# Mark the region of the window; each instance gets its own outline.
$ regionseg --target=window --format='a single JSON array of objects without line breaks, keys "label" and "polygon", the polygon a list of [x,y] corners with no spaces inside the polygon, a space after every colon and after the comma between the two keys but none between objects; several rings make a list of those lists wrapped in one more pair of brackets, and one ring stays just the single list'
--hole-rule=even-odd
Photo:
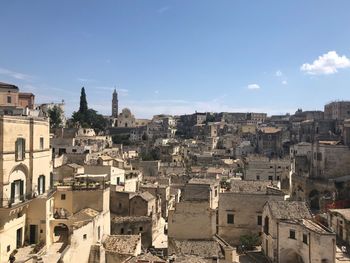
[{"label": "window", "polygon": [[15,203],[21,201],[19,200],[23,199],[24,189],[24,181],[22,180],[15,180],[15,181],[11,183],[11,203]]},{"label": "window", "polygon": [[232,214],[227,214],[227,224],[234,224],[234,215]]},{"label": "window", "polygon": [[25,139],[21,138],[19,138],[16,140],[15,147],[15,153],[16,161],[21,161],[25,159]]},{"label": "window", "polygon": [[120,202],[119,204],[119,209],[123,208],[122,207],[122,204]]},{"label": "window", "polygon": [[293,230],[291,229],[289,234],[289,238],[292,239],[296,239],[295,230]]},{"label": "window", "polygon": [[38,194],[40,195],[44,193],[45,191],[45,177],[44,175],[40,175],[38,179]]},{"label": "window", "polygon": [[218,191],[216,187],[215,189],[215,197],[217,197],[218,193]]},{"label": "window", "polygon": [[40,137],[40,150],[43,150],[44,148],[44,138],[42,137]]},{"label": "window", "polygon": [[264,233],[267,235],[269,235],[269,219],[266,215],[264,222]]},{"label": "window", "polygon": [[256,180],[260,180],[260,176],[258,176],[260,175],[256,176]]},{"label": "window", "polygon": [[257,217],[257,225],[261,226],[262,224],[262,217],[263,216],[259,215]]},{"label": "window", "polygon": [[120,234],[124,234],[124,229],[122,228],[121,227]]},{"label": "window", "polygon": [[143,231],[143,227],[139,227],[139,231],[142,232]]},{"label": "window", "polygon": [[98,234],[97,232],[98,236],[98,241],[100,238],[100,226],[98,226]]},{"label": "window", "polygon": [[272,181],[273,180],[273,176],[268,176],[268,180]]},{"label": "window", "polygon": [[77,151],[77,149],[72,149],[72,153],[76,153]]},{"label": "window", "polygon": [[61,200],[66,200],[66,194],[61,194]]},{"label": "window", "polygon": [[11,96],[7,96],[7,103],[12,103],[12,99]]},{"label": "window", "polygon": [[87,234],[84,234],[83,237],[84,240],[88,239],[87,238]]},{"label": "window", "polygon": [[280,180],[280,176],[277,176],[277,180],[279,181]]},{"label": "window", "polygon": [[308,241],[307,234],[303,234],[303,243],[308,244]]},{"label": "window", "polygon": [[10,252],[11,248],[9,244],[7,247],[7,252]]}]

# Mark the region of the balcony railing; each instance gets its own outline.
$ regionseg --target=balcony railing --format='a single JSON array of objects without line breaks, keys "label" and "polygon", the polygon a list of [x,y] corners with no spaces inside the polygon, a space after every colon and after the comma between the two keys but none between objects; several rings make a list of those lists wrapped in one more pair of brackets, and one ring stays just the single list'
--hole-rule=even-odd
[{"label": "balcony railing", "polygon": [[54,213],[53,216],[56,219],[68,219],[68,218],[71,214],[68,212],[69,211],[63,208],[56,208]]},{"label": "balcony railing", "polygon": [[[28,201],[39,196],[36,192],[32,192],[21,195],[15,198],[0,198],[0,208],[10,208],[19,205]],[[53,195],[52,194],[57,190],[54,188],[50,189],[42,194],[49,197]]]},{"label": "balcony railing", "polygon": [[26,193],[28,194],[21,195],[15,198],[0,198],[0,207],[5,207],[3,208],[9,207],[9,208],[25,202],[34,198],[34,193]]}]

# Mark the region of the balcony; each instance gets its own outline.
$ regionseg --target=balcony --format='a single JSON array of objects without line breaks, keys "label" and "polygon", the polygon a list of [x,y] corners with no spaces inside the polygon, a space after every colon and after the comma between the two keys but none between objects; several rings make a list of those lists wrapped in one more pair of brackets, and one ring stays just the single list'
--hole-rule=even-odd
[{"label": "balcony", "polygon": [[28,193],[23,195],[21,195],[15,198],[0,198],[0,208],[13,208],[27,203],[31,200],[38,197],[51,197],[56,190],[57,189],[51,188],[53,189],[50,189],[46,192],[41,195],[36,194],[38,193],[32,192]]},{"label": "balcony", "polygon": [[27,194],[21,195],[15,198],[0,198],[0,207],[3,208],[10,208],[19,206],[22,204],[26,203],[32,199],[34,198],[34,193],[29,193]]},{"label": "balcony", "polygon": [[56,219],[68,219],[71,215],[68,211],[67,209],[63,208],[55,208],[55,213],[54,211],[53,217]]}]

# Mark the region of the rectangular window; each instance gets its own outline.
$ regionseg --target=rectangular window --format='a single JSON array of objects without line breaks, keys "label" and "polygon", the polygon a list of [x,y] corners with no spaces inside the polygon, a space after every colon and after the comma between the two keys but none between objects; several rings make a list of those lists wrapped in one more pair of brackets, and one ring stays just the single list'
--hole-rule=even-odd
[{"label": "rectangular window", "polygon": [[44,148],[44,138],[42,137],[40,137],[40,150],[43,150]]},{"label": "rectangular window", "polygon": [[272,181],[273,180],[273,176],[268,176],[268,180]]},{"label": "rectangular window", "polygon": [[24,181],[22,180],[16,180],[12,183],[11,184],[11,203],[15,203],[20,201],[20,200],[24,198]]},{"label": "rectangular window", "polygon": [[142,232],[143,231],[143,227],[139,227],[139,231]]},{"label": "rectangular window", "polygon": [[61,194],[61,200],[66,200],[66,195],[65,194]]},{"label": "rectangular window", "polygon": [[303,243],[308,244],[308,241],[307,234],[303,234]]},{"label": "rectangular window", "polygon": [[88,239],[87,238],[87,234],[84,234],[83,237],[84,240]]},{"label": "rectangular window", "polygon": [[291,230],[290,229],[289,238],[294,239],[296,239],[295,230]]},{"label": "rectangular window", "polygon": [[7,103],[10,103],[8,104],[12,103],[12,99],[11,96],[7,96]]},{"label": "rectangular window", "polygon": [[257,218],[257,225],[261,226],[262,224],[262,217],[260,214]]},{"label": "rectangular window", "polygon": [[234,224],[234,215],[232,214],[227,214],[227,224]]},{"label": "rectangular window", "polygon": [[25,159],[25,139],[21,138],[19,138],[16,140],[15,147],[15,153],[16,161],[21,161]]},{"label": "rectangular window", "polygon": [[256,180],[260,180],[260,176],[258,176],[260,175],[256,176]]}]

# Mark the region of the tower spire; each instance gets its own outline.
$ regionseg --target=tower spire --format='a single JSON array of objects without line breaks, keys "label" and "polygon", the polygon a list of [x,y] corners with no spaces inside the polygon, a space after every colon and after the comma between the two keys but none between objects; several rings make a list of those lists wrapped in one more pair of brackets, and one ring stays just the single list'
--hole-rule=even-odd
[{"label": "tower spire", "polygon": [[114,91],[112,97],[112,117],[117,118],[118,116],[118,94],[116,88],[116,84],[114,87]]}]

